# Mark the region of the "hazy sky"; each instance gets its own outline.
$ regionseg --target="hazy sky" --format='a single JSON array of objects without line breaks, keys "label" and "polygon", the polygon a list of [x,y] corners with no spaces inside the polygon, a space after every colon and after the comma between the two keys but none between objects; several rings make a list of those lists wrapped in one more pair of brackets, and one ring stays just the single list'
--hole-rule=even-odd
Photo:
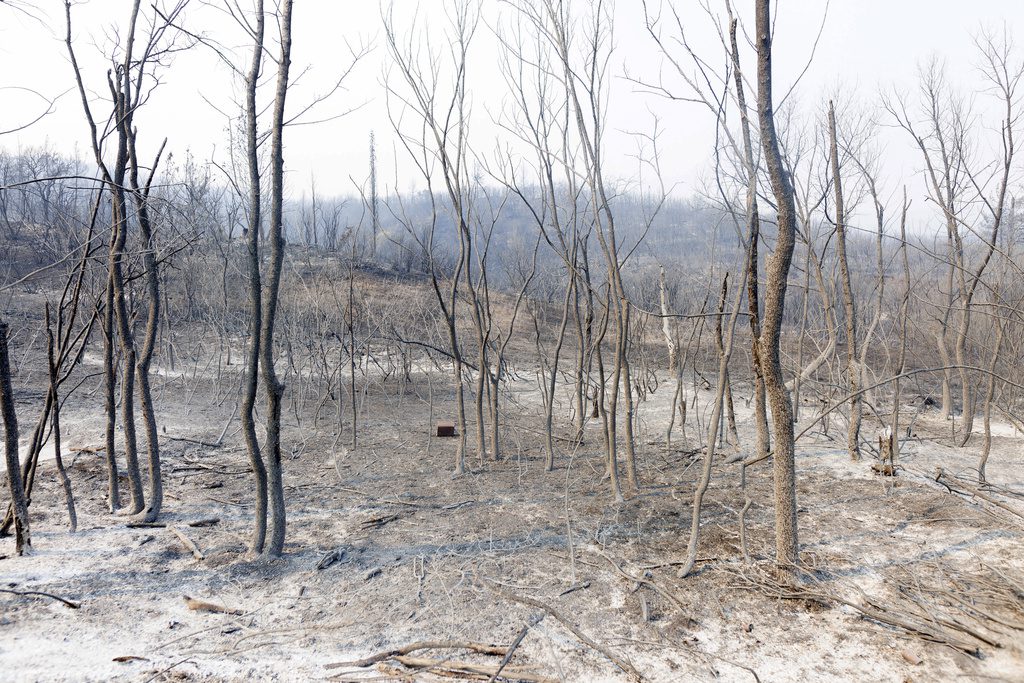
[{"label": "hazy sky", "polygon": [[[358,1],[296,0],[294,11],[293,74],[309,68],[289,97],[295,108],[328,86],[351,62],[349,47],[370,46],[372,51],[357,65],[345,85],[315,116],[325,117],[359,106],[358,110],[341,119],[287,131],[286,154],[291,196],[301,196],[314,174],[320,193],[335,194],[351,192],[350,176],[362,181],[367,175],[368,135],[376,131],[380,182],[405,191],[418,185],[388,122],[382,80],[388,58],[381,29],[381,10],[376,0]],[[984,27],[1014,31],[1024,28],[1024,0],[832,0],[814,59],[795,96],[801,108],[812,112],[837,87],[871,110],[881,89],[912,89],[919,64],[936,54],[945,60],[951,82],[967,91],[980,90],[973,36]],[[683,94],[685,90],[645,33],[641,0],[617,0],[607,158],[612,174],[625,179],[635,174],[636,131],[650,131],[654,115],[660,118],[662,163],[666,182],[684,196],[698,190],[708,167],[712,145],[712,120],[706,109],[638,92],[623,74],[664,82]],[[238,93],[230,73],[210,50],[199,47],[176,57],[170,67],[160,72],[163,82],[137,120],[141,137],[153,149],[165,135],[179,162],[186,149],[198,157],[224,159],[227,121],[222,111],[234,113],[233,97]],[[64,47],[63,3],[56,0],[36,0],[35,19],[0,4],[0,87],[0,131],[18,125],[38,111],[41,101],[12,87],[31,87],[50,97],[75,87]],[[494,149],[502,134],[491,121],[502,112],[505,85],[497,69],[497,47],[492,28],[501,3],[484,0],[484,17],[472,48],[469,78],[474,114],[471,145],[482,155]],[[824,0],[781,0],[775,37],[777,93],[786,92],[809,58],[826,6]],[[75,43],[92,92],[106,94],[104,49],[110,46],[113,27],[126,21],[130,0],[89,0],[75,4]],[[86,128],[75,91],[60,98],[53,114],[27,131],[0,139],[4,147],[49,143],[59,149],[87,154]],[[191,30],[208,34],[246,59],[245,37],[223,20],[222,14],[195,2],[184,20]],[[698,0],[674,0],[691,42],[717,66],[722,58],[709,21]],[[421,32],[442,45],[446,0],[394,0],[395,13],[404,28],[418,8]],[[883,136],[886,187],[892,191],[921,166],[904,139],[890,131]],[[752,28],[752,0],[733,0],[739,17]],[[716,12],[724,3],[706,0]],[[661,3],[649,0],[652,13]]]}]

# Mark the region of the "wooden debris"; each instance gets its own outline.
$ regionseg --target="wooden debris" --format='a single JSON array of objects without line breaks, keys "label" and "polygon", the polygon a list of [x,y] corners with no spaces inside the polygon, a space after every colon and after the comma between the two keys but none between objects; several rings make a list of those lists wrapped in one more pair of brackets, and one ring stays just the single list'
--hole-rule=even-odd
[{"label": "wooden debris", "polygon": [[197,599],[187,596],[183,596],[186,605],[189,610],[225,614],[239,616],[243,614],[242,610],[228,608],[220,605],[202,600]]},{"label": "wooden debris", "polygon": [[135,661],[149,661],[148,658],[143,657],[139,656],[129,655],[124,655],[122,656],[117,656],[112,659],[113,662],[123,663]]},{"label": "wooden debris", "polygon": [[169,526],[167,530],[175,535],[197,560],[201,561],[205,560],[205,556],[199,548],[197,544],[189,538],[180,530],[173,526]]}]

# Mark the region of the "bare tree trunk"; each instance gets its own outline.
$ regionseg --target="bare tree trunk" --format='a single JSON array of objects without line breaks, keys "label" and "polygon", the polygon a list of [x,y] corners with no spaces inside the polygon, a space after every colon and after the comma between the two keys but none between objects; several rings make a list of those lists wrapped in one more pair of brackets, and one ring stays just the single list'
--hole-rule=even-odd
[{"label": "bare tree trunk", "polygon": [[859,460],[859,437],[863,411],[861,395],[859,391],[861,372],[858,366],[856,310],[847,256],[846,221],[834,107],[830,100],[828,114],[828,130],[830,145],[830,158],[835,199],[836,249],[843,295],[847,356],[847,366],[846,370],[848,394],[851,395],[847,447],[851,460]]},{"label": "bare tree trunk", "polygon": [[[132,118],[144,99],[144,81],[147,63],[152,57],[159,31],[155,26],[142,56],[135,55],[134,50],[141,0],[133,1],[123,49],[123,57],[114,74],[107,74],[113,105],[112,119],[117,141],[115,164],[111,173],[105,162],[97,126],[72,44],[71,1],[65,1],[66,32],[65,43],[74,73],[85,116],[90,129],[92,150],[103,181],[110,194],[112,218],[108,268],[109,285],[112,289],[112,307],[122,354],[122,377],[121,396],[126,463],[132,496],[129,512],[136,515],[144,510],[145,503],[138,461],[136,427],[134,420],[135,374],[138,368],[136,345],[126,301],[124,266],[129,225],[126,178],[130,169],[133,188],[138,189],[137,178],[138,161],[134,157],[135,129]],[[147,404],[148,385],[143,384],[143,413],[150,418],[152,406]],[[155,439],[155,420],[147,421],[147,432]],[[150,302],[150,313],[159,312],[159,301]],[[158,452],[151,446],[150,457],[158,459]],[[156,278],[155,265],[150,272]],[[174,19],[164,18],[168,25]],[[159,479],[159,467],[155,475]]]},{"label": "bare tree trunk", "polygon": [[685,398],[683,390],[682,361],[679,357],[677,341],[673,332],[670,315],[670,307],[665,277],[664,266],[660,267],[659,296],[660,310],[662,317],[662,329],[669,355],[669,368],[675,379],[675,386],[669,418],[669,423],[666,429],[666,453],[671,451],[672,432],[675,424],[676,406],[680,406],[685,441]]},{"label": "bare tree trunk", "polygon": [[[49,381],[49,390],[53,407],[51,413],[51,436],[54,448],[55,464],[63,491],[69,518],[69,529],[73,534],[77,529],[77,517],[72,487],[63,460],[61,438],[60,412],[61,404],[58,391],[59,375],[59,370],[57,362],[57,352],[53,329],[51,323],[49,303],[45,307],[45,323],[47,334],[47,362]],[[11,476],[17,477],[15,473]]]},{"label": "bare tree trunk", "polygon": [[740,56],[736,35],[737,23],[735,19],[730,20],[730,45],[734,82],[741,122],[744,160],[747,176],[746,214],[748,240],[746,281],[751,341],[751,355],[754,378],[754,419],[756,430],[756,457],[766,457],[771,449],[770,435],[768,427],[763,360],[759,347],[761,332],[759,289],[759,259],[760,219],[757,198],[757,172],[754,159],[754,151],[746,101],[746,90],[741,69]]},{"label": "bare tree trunk", "polygon": [[[583,441],[585,427],[589,413],[587,404],[589,396],[590,378],[593,365],[593,352],[595,348],[593,329],[594,317],[594,292],[590,274],[588,248],[588,240],[584,239],[580,246],[581,281],[578,286],[575,304],[575,317],[577,329],[577,359],[576,374],[577,428],[575,442],[580,445]],[[579,302],[582,287],[583,304],[582,317]]]},{"label": "bare tree trunk", "polygon": [[869,191],[875,210],[876,223],[875,244],[877,277],[875,291],[875,308],[871,319],[861,341],[858,367],[860,374],[859,386],[869,387],[864,393],[865,400],[872,403],[874,399],[870,386],[872,383],[869,375],[868,356],[875,332],[881,321],[883,312],[886,278],[885,272],[883,239],[884,235],[884,207],[878,195],[877,185],[873,176],[867,169],[861,166],[867,181]]},{"label": "bare tree trunk", "polygon": [[272,556],[280,556],[283,552],[286,527],[286,516],[282,470],[280,434],[281,428],[281,404],[285,385],[278,379],[275,368],[274,336],[285,245],[283,230],[283,204],[284,182],[283,137],[285,122],[285,105],[289,82],[291,43],[292,0],[283,0],[280,21],[280,49],[271,134],[271,210],[268,233],[271,250],[261,334],[261,366],[267,401],[267,438],[264,451],[267,473],[270,508],[270,537],[266,553]]},{"label": "bare tree trunk", "polygon": [[617,502],[624,502],[619,477],[617,457],[615,423],[613,409],[614,403],[610,400],[602,345],[607,332],[611,315],[611,287],[609,283],[606,287],[606,296],[599,334],[594,341],[594,347],[598,368],[598,394],[595,400],[595,405],[599,411],[602,422],[606,453],[606,475],[610,480],[613,496]]},{"label": "bare tree trunk", "polygon": [[797,366],[798,370],[793,380],[793,400],[794,422],[798,422],[801,405],[801,390],[802,374],[800,370],[803,366],[804,347],[807,327],[810,292],[809,286],[810,280],[810,245],[808,244],[805,256],[804,270],[805,274],[802,301],[801,321],[798,336]]},{"label": "bare tree trunk", "polygon": [[[115,216],[113,234],[109,256],[109,269],[108,276],[113,284],[115,320],[120,343],[122,364],[121,381],[121,404],[125,454],[131,500],[128,511],[133,515],[141,513],[145,506],[143,487],[138,459],[136,429],[134,410],[134,383],[137,359],[134,336],[130,324],[127,308],[122,265],[125,255],[125,243],[128,226],[123,190],[114,190],[113,195],[122,194],[115,202]],[[115,174],[115,182],[123,183],[123,178],[119,182]]]},{"label": "bare tree trunk", "polygon": [[[724,383],[724,398],[725,408],[724,413],[727,420],[729,438],[734,446],[739,446],[739,439],[729,373],[727,365],[724,374],[720,375],[719,381]],[[728,291],[728,274],[723,280],[722,289],[718,309],[718,314],[715,319],[715,342],[720,364],[725,354],[725,347],[723,337],[723,331],[722,318],[724,314]],[[721,430],[722,434],[720,436],[724,437],[725,430]]]},{"label": "bare tree trunk", "polygon": [[[719,359],[716,394],[708,427],[708,433],[703,466],[700,479],[695,490],[691,521],[691,527],[685,563],[678,572],[678,577],[685,577],[692,571],[696,561],[703,499],[709,486],[714,462],[715,451],[723,413],[728,365],[732,352],[738,313],[744,288],[742,283],[737,289],[732,312],[730,316],[727,335]],[[728,274],[722,284],[723,298],[728,289]],[[792,430],[792,422],[787,423]],[[745,269],[743,278],[748,274]]]},{"label": "bare tree trunk", "polygon": [[669,358],[669,371],[675,373],[678,367],[679,362],[677,356],[678,353],[672,332],[672,323],[669,312],[670,308],[669,305],[664,266],[659,266],[659,298],[662,329],[665,340]]},{"label": "bare tree trunk", "polygon": [[984,439],[981,455],[978,464],[978,478],[979,484],[986,484],[986,466],[991,450],[992,437],[991,430],[991,412],[996,386],[996,371],[1004,336],[1004,322],[996,319],[996,338],[988,370],[988,378],[983,411]]},{"label": "bare tree trunk", "polygon": [[[474,405],[476,422],[477,452],[480,467],[483,467],[486,459],[486,446],[485,441],[486,425],[484,415],[484,406],[485,398],[484,393],[486,389],[485,384],[488,380],[489,368],[487,367],[488,361],[484,336],[478,326],[478,353],[477,357],[478,369],[475,388]],[[473,319],[478,320],[476,314]]]},{"label": "bare tree trunk", "polygon": [[353,246],[348,271],[348,290],[347,323],[349,342],[349,362],[350,378],[349,387],[350,391],[351,427],[351,446],[354,451],[358,446],[357,435],[358,406],[356,399],[356,372],[355,349],[355,328],[354,283],[355,241],[353,237]]},{"label": "bare tree trunk", "polygon": [[109,511],[114,514],[121,507],[115,437],[116,433],[116,395],[117,373],[115,362],[114,318],[113,305],[113,282],[108,278],[106,282],[103,327],[104,337],[105,421],[105,459],[107,464],[108,484],[107,502]]},{"label": "bare tree trunk", "polygon": [[621,351],[620,371],[622,375],[626,412],[624,423],[624,431],[626,450],[626,465],[627,479],[633,491],[639,491],[640,487],[637,472],[634,431],[634,420],[635,414],[630,366],[628,358],[628,341],[630,317],[630,309],[627,301],[623,298],[622,303],[624,311],[623,347]]},{"label": "bare tree trunk", "polygon": [[[576,294],[576,279],[574,275],[570,274],[565,297],[563,301],[563,308],[555,347],[553,353],[553,358],[547,379],[547,396],[545,410],[545,430],[548,454],[546,462],[546,471],[553,471],[556,457],[553,434],[553,416],[560,356],[563,347],[570,314],[571,303]],[[577,410],[582,410],[582,406],[577,406]]]},{"label": "bare tree trunk", "polygon": [[8,347],[8,324],[0,320],[0,416],[3,422],[5,434],[5,458],[9,487],[11,492],[16,549],[18,555],[31,554],[31,542],[27,498],[22,477],[20,476],[18,427],[11,376]]},{"label": "bare tree trunk", "polygon": [[249,187],[248,225],[246,262],[247,266],[249,318],[248,347],[246,352],[240,418],[243,436],[254,477],[255,492],[254,529],[249,545],[250,552],[262,553],[265,547],[268,516],[268,488],[267,473],[256,432],[254,412],[258,389],[262,323],[262,290],[260,266],[260,241],[262,230],[262,207],[261,174],[259,164],[256,91],[262,67],[265,29],[265,17],[263,0],[256,0],[254,24],[252,59],[245,80],[246,97],[245,112],[246,157]]},{"label": "bare tree trunk", "polygon": [[148,303],[146,328],[141,352],[136,367],[140,401],[143,414],[147,438],[149,472],[149,487],[148,504],[144,511],[143,519],[147,522],[156,521],[162,506],[163,495],[157,424],[149,378],[149,371],[156,344],[160,320],[160,299],[159,276],[156,255],[156,242],[149,213],[148,202],[153,179],[166,141],[161,146],[145,187],[140,189],[138,175],[139,164],[135,149],[135,132],[133,128],[128,134],[130,161],[130,181],[135,200],[137,219],[140,229]]},{"label": "bare tree trunk", "polygon": [[904,282],[904,290],[900,306],[899,357],[895,371],[894,396],[891,424],[892,445],[890,457],[894,471],[899,460],[900,444],[900,410],[902,399],[902,387],[900,377],[905,371],[906,361],[909,304],[911,287],[910,272],[906,241],[906,218],[908,206],[906,195],[906,189],[904,188],[903,202],[900,225],[900,249],[903,268]]},{"label": "bare tree trunk", "polygon": [[791,402],[784,380],[780,354],[781,331],[788,275],[795,244],[795,216],[794,195],[789,175],[783,164],[775,126],[772,96],[772,46],[770,0],[755,0],[757,57],[758,107],[761,136],[771,187],[776,200],[778,219],[778,234],[775,251],[768,260],[766,271],[766,288],[763,327],[759,341],[759,349],[764,366],[766,389],[772,412],[775,437],[774,468],[774,484],[776,539],[776,561],[781,567],[795,566],[798,561],[798,542],[795,461],[795,449]]}]

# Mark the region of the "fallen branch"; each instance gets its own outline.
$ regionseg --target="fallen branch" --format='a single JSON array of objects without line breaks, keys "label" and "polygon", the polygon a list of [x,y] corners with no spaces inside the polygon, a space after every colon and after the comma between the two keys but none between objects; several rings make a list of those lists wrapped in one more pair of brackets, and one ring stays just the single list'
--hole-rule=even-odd
[{"label": "fallen branch", "polygon": [[368,657],[356,660],[326,664],[325,669],[334,669],[348,667],[362,668],[371,666],[376,663],[401,656],[407,655],[420,650],[433,649],[462,649],[486,655],[503,656],[508,652],[505,647],[472,642],[448,641],[418,641],[405,646],[384,651]]},{"label": "fallen branch", "polygon": [[940,466],[936,471],[935,480],[936,482],[944,485],[950,492],[954,492],[966,495],[961,491],[955,491],[954,486],[961,488],[972,495],[1000,508],[1021,519],[1024,520],[1024,514],[1012,506],[989,495],[960,479],[945,472]]},{"label": "fallen branch", "polygon": [[571,586],[559,594],[559,597],[562,597],[576,591],[585,589],[590,587],[591,583],[590,581],[584,581],[579,583],[578,583]]},{"label": "fallen branch", "polygon": [[510,661],[514,653],[524,639],[530,628],[529,624],[522,629],[509,647],[505,655],[494,674],[489,678],[489,683],[494,683],[499,675]]},{"label": "fallen branch", "polygon": [[643,680],[642,675],[630,663],[607,648],[601,645],[582,632],[577,625],[564,616],[554,608],[538,600],[525,596],[521,596],[507,591],[481,577],[481,580],[486,586],[499,595],[508,599],[546,612],[558,621],[582,642],[603,655],[634,679],[638,681]]},{"label": "fallen branch", "polygon": [[627,573],[614,561],[608,556],[600,551],[595,551],[609,562],[616,571],[620,575],[628,580],[641,584],[646,585],[673,604],[678,608],[680,612],[685,612],[685,605],[676,597],[655,583],[645,578],[631,575]]},{"label": "fallen branch", "polygon": [[30,590],[26,591],[22,591],[11,589],[0,588],[0,592],[21,596],[36,596],[49,598],[62,603],[72,609],[76,609],[80,608],[81,604],[46,592]]},{"label": "fallen branch", "polygon": [[[434,669],[452,672],[458,674],[465,674],[481,676],[492,676],[492,680],[498,675],[499,667],[478,664],[467,662],[451,660],[438,660],[419,657],[403,656],[398,656],[394,659],[405,666],[411,668]],[[509,669],[507,674],[504,678],[531,683],[557,683],[558,679],[553,678],[518,669]]]}]

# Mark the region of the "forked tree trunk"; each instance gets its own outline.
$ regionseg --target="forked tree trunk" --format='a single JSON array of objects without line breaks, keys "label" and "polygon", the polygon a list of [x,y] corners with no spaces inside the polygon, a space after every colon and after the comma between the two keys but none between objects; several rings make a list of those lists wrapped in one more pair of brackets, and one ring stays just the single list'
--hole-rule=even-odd
[{"label": "forked tree trunk", "polygon": [[261,366],[267,401],[267,438],[264,451],[267,468],[268,489],[270,506],[270,537],[266,552],[271,556],[280,556],[284,549],[286,518],[281,451],[281,408],[284,386],[277,376],[275,366],[274,336],[285,245],[283,230],[283,205],[284,181],[283,136],[285,121],[285,108],[289,79],[291,45],[292,0],[283,0],[280,21],[280,51],[277,62],[278,70],[271,133],[271,214],[268,228],[268,239],[271,249],[261,334]]}]

